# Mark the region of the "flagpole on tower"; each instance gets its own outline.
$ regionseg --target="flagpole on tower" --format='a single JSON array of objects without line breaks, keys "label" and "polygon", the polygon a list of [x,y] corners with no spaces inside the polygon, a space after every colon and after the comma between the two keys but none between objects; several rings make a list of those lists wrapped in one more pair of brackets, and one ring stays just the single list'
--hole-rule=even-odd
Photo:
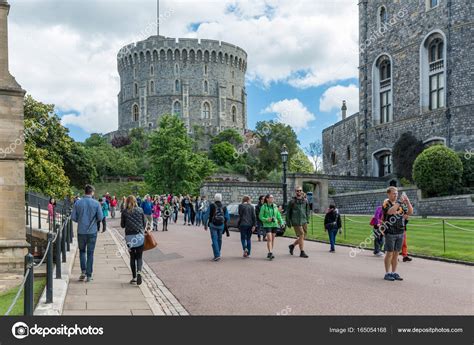
[{"label": "flagpole on tower", "polygon": [[159,37],[160,33],[160,2],[161,1],[157,0],[157,34]]}]

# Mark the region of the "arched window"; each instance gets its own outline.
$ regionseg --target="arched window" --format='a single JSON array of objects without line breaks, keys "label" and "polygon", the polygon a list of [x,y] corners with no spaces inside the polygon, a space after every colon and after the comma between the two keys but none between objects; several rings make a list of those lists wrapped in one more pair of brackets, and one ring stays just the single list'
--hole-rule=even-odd
[{"label": "arched window", "polygon": [[211,111],[210,104],[208,102],[204,102],[202,108],[202,118],[205,119],[210,119],[211,117]]},{"label": "arched window", "polygon": [[232,108],[232,122],[235,123],[237,122],[237,110],[235,106],[233,107]]},{"label": "arched window", "polygon": [[388,22],[388,14],[387,10],[385,6],[381,6],[379,9],[378,18],[378,30],[381,31],[381,30]]},{"label": "arched window", "polygon": [[331,163],[332,165],[336,165],[337,163],[336,154],[337,153],[333,152],[331,154]]},{"label": "arched window", "polygon": [[382,177],[388,175],[392,173],[392,155],[390,154],[386,154],[379,157],[379,176]]},{"label": "arched window", "polygon": [[232,97],[236,96],[235,95],[235,87],[236,86],[232,85],[231,90]]},{"label": "arched window", "polygon": [[137,104],[134,104],[132,108],[132,117],[134,122],[138,122],[139,120],[139,108]]},{"label": "arched window", "polygon": [[150,67],[150,75],[153,76],[154,76],[154,67],[152,64]]},{"label": "arched window", "polygon": [[137,83],[134,83],[134,96],[137,97],[139,96],[139,92],[138,85]]},{"label": "arched window", "polygon": [[175,92],[179,92],[181,91],[180,82],[181,81],[177,80],[175,82]]},{"label": "arched window", "polygon": [[173,105],[173,114],[178,116],[181,117],[181,103],[179,101],[175,101]]},{"label": "arched window", "polygon": [[421,87],[421,95],[420,99],[422,111],[430,110],[434,110],[445,107],[446,99],[446,70],[445,65],[446,47],[444,35],[439,32],[432,34],[426,38],[421,47],[420,59],[421,79],[420,83]]},{"label": "arched window", "polygon": [[387,123],[393,121],[392,115],[393,111],[392,106],[392,65],[390,57],[386,55],[381,55],[375,62],[373,69],[373,117],[375,124]]},{"label": "arched window", "polygon": [[174,69],[175,76],[179,76],[179,67],[178,63],[176,63]]},{"label": "arched window", "polygon": [[205,93],[209,93],[209,85],[207,80],[205,80],[204,83],[204,91]]}]

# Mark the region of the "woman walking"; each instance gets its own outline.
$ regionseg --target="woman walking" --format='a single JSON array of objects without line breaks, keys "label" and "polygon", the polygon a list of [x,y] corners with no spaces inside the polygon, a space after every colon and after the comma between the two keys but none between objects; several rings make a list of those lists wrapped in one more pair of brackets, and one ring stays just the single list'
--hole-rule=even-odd
[{"label": "woman walking", "polygon": [[341,218],[339,213],[335,206],[336,205],[330,205],[328,210],[325,216],[324,223],[325,231],[327,231],[329,236],[330,246],[330,252],[334,254],[335,250],[336,236],[338,232],[342,228],[341,223]]},{"label": "woman walking", "polygon": [[163,227],[162,231],[168,231],[168,222],[172,212],[171,207],[167,200],[165,200],[165,202],[162,208],[162,213]]},{"label": "woman walking", "polygon": [[99,200],[98,200],[100,204],[102,209],[103,217],[102,221],[97,222],[97,230],[99,233],[100,229],[100,225],[102,222],[102,232],[103,234],[106,230],[107,222],[107,218],[109,215],[109,205],[105,199],[100,198]]},{"label": "woman walking", "polygon": [[153,203],[152,215],[153,219],[153,231],[158,231],[158,227],[159,219],[161,215],[161,207],[160,203],[159,198],[156,197]]},{"label": "woman walking", "polygon": [[267,258],[272,261],[275,257],[273,254],[273,249],[276,235],[278,228],[284,225],[281,214],[278,209],[277,205],[273,203],[274,198],[271,194],[267,194],[264,199],[264,203],[260,209],[259,215],[259,219],[261,220],[266,237],[268,253]]},{"label": "woman walking", "polygon": [[129,247],[130,259],[130,265],[132,272],[132,279],[129,283],[140,285],[142,282],[141,272],[143,263],[142,255],[143,255],[145,229],[146,223],[145,216],[142,209],[137,204],[137,200],[132,195],[127,198],[126,207],[121,215],[121,227],[125,229],[125,238],[128,249]]},{"label": "woman walking", "polygon": [[258,203],[255,208],[255,210],[257,222],[256,227],[257,225],[257,231],[258,241],[260,242],[262,239],[263,237],[265,240],[265,234],[263,228],[262,222],[260,220],[259,216],[260,210],[263,204],[265,196],[261,195],[260,197],[259,195]]},{"label": "woman walking", "polygon": [[243,257],[246,258],[250,257],[251,251],[251,237],[256,225],[256,215],[254,206],[251,203],[251,198],[248,196],[244,196],[242,200],[242,204],[239,205],[238,210],[239,218],[238,223],[238,227],[240,232],[243,251]]}]

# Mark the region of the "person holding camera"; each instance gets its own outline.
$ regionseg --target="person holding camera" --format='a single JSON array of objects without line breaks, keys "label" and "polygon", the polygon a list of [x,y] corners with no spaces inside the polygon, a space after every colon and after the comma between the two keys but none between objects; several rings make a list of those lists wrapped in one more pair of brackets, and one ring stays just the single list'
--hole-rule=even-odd
[{"label": "person holding camera", "polygon": [[381,228],[385,237],[385,249],[386,253],[384,261],[385,267],[385,274],[384,279],[390,281],[399,281],[403,280],[396,271],[398,262],[398,256],[402,247],[406,222],[413,213],[413,206],[405,193],[403,193],[400,201],[398,198],[398,189],[392,186],[387,189],[387,194],[388,198],[384,201],[382,208],[383,212],[384,222]]},{"label": "person holding camera", "polygon": [[277,205],[272,201],[274,200],[273,195],[267,194],[264,199],[264,204],[260,207],[259,218],[262,223],[263,229],[266,235],[268,253],[267,258],[272,261],[275,257],[273,254],[273,249],[276,235],[277,231],[280,227],[284,225],[282,217]]},{"label": "person holding camera", "polygon": [[329,236],[330,246],[330,252],[333,253],[335,252],[336,237],[338,232],[340,233],[342,228],[341,217],[338,210],[335,205],[331,204],[328,209],[324,219],[324,223],[325,231],[327,231]]}]

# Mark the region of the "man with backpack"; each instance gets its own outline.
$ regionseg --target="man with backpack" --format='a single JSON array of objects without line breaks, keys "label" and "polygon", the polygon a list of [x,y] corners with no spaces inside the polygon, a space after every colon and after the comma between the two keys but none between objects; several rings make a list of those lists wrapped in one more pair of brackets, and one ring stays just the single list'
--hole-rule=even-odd
[{"label": "man with backpack", "polygon": [[214,256],[213,261],[218,261],[221,259],[222,237],[226,222],[228,222],[230,218],[227,208],[223,206],[222,201],[222,194],[216,193],[214,199],[215,201],[209,206],[208,211],[204,217],[204,228],[207,232],[208,227],[210,230],[213,252]]},{"label": "man with backpack", "polygon": [[297,240],[293,244],[289,245],[289,251],[292,256],[295,249],[298,244],[300,251],[300,257],[304,258],[308,258],[308,256],[304,251],[304,240],[307,234],[307,226],[309,222],[311,215],[311,209],[309,204],[307,200],[304,196],[303,190],[298,185],[295,189],[295,195],[292,199],[288,204],[287,208],[286,221],[288,227],[293,227],[297,236]]}]

